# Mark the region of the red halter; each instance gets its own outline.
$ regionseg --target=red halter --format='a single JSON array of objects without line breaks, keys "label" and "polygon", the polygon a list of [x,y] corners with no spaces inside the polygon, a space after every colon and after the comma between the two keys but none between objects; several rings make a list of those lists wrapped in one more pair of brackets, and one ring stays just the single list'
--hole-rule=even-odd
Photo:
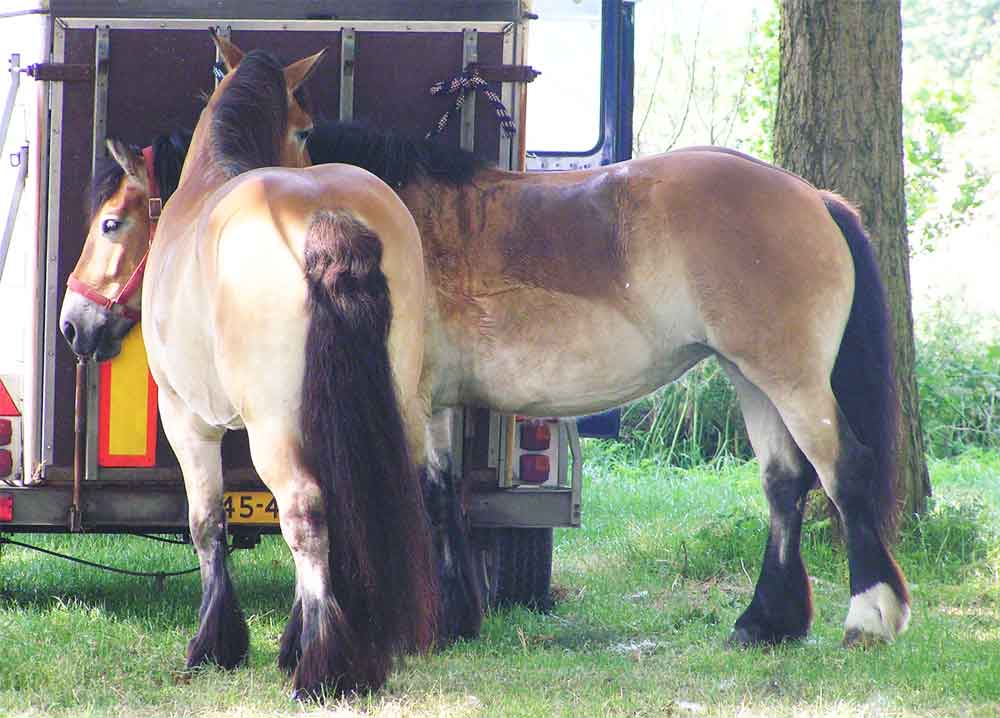
[{"label": "red halter", "polygon": [[94,288],[78,279],[75,275],[71,274],[67,282],[68,289],[84,297],[111,312],[136,322],[140,319],[140,311],[127,306],[126,302],[140,289],[148,255],[155,233],[156,226],[162,207],[160,191],[153,169],[154,161],[152,147],[145,147],[142,152],[148,180],[149,194],[148,206],[149,228],[147,249],[134,271],[115,297],[109,298]]}]

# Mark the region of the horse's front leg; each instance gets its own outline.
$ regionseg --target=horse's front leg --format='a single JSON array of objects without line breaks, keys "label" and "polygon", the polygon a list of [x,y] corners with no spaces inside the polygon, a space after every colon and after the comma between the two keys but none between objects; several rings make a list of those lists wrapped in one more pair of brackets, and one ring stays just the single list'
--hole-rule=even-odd
[{"label": "horse's front leg", "polygon": [[171,390],[160,387],[159,407],[166,435],[182,469],[188,503],[190,534],[198,555],[202,584],[202,596],[198,631],[188,645],[187,664],[189,669],[210,661],[228,669],[235,667],[246,658],[249,645],[248,629],[228,572],[225,516],[223,509],[223,479],[221,459],[221,441],[225,429],[209,426],[188,411],[181,400]]}]

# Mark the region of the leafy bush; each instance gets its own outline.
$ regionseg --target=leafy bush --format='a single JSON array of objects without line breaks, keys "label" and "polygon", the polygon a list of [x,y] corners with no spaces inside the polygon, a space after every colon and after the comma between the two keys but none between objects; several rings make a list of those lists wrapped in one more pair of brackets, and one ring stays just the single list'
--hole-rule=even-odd
[{"label": "leafy bush", "polygon": [[954,456],[973,446],[1000,450],[1000,342],[984,338],[983,319],[972,315],[961,316],[955,304],[939,304],[918,323],[916,335],[917,352],[916,373],[927,453],[935,457]]},{"label": "leafy bush", "polygon": [[927,513],[914,516],[903,525],[897,550],[898,556],[909,568],[911,579],[925,580],[929,577],[933,579],[959,581],[964,573],[978,570],[995,571],[995,521],[981,500],[975,499],[945,502],[932,498]]}]

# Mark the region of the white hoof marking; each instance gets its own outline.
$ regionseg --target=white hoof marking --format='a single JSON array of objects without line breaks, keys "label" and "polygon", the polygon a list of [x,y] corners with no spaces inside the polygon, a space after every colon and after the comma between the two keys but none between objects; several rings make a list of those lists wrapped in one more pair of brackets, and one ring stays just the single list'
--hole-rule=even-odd
[{"label": "white hoof marking", "polygon": [[862,593],[852,596],[848,613],[845,623],[845,632],[857,631],[891,642],[906,629],[910,616],[909,606],[900,599],[888,584],[880,582]]}]

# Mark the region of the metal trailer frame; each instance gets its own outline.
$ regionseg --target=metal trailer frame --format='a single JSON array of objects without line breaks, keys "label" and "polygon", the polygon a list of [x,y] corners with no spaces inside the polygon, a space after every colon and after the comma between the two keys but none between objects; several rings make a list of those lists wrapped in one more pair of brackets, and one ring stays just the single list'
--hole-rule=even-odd
[{"label": "metal trailer frame", "polygon": [[[14,521],[0,523],[0,532],[63,532],[71,529],[73,510],[79,508],[82,531],[186,533],[187,509],[179,468],[168,466],[144,469],[115,469],[98,467],[96,421],[91,421],[87,432],[81,505],[74,507],[73,472],[56,437],[57,354],[67,351],[57,330],[57,312],[64,285],[60,280],[60,238],[64,123],[68,94],[79,96],[78,89],[55,81],[39,83],[40,116],[35,169],[39,187],[36,282],[34,289],[34,357],[26,390],[25,441],[25,486],[0,487],[0,498],[13,497]],[[224,32],[336,32],[340,34],[339,115],[344,120],[353,117],[358,44],[364,33],[462,33],[462,67],[477,60],[483,37],[500,34],[502,65],[522,64],[529,15],[523,14],[520,0],[371,0],[360,14],[352,0],[218,0],[209,8],[197,0],[173,0],[166,11],[161,0],[49,0],[46,4],[45,42],[51,63],[65,63],[71,33],[82,30],[94,33],[92,68],[63,66],[62,79],[93,79],[92,166],[101,151],[109,119],[107,111],[113,32],[120,30],[153,31],[202,30],[212,24]],[[535,528],[580,525],[581,459],[578,431],[572,421],[557,425],[559,477],[557,485],[517,486],[513,480],[514,420],[484,409],[452,410],[453,450],[457,465],[462,466],[461,491],[473,526]],[[602,130],[611,148],[598,148],[602,162],[620,158],[622,144],[613,122],[621,120],[623,100],[631,111],[631,62],[627,62],[627,96],[620,76],[602,78]],[[262,485],[249,465],[226,468],[226,491],[261,490]],[[606,53],[609,33],[631,18],[631,0],[604,0]],[[464,103],[457,133],[460,145],[472,150],[477,134],[477,102]],[[523,135],[523,91],[506,81],[499,90]],[[522,167],[524,144],[499,137],[498,158],[501,166]],[[231,533],[251,542],[261,533],[278,531],[277,525],[230,524]],[[97,371],[89,371],[85,399],[91,417],[97,405]]]}]

